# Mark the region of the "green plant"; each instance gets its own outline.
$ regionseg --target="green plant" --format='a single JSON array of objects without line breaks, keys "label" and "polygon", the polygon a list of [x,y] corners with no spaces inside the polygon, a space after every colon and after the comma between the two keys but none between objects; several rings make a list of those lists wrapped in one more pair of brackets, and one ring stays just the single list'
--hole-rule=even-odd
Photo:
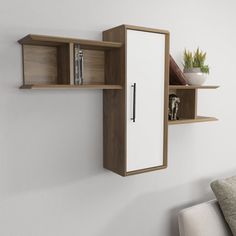
[{"label": "green plant", "polygon": [[205,65],[206,56],[206,52],[201,51],[199,50],[201,49],[197,48],[196,52],[192,53],[193,52],[187,51],[185,48],[184,55],[184,68],[187,69],[196,68],[200,68],[203,73],[205,73],[209,74],[209,66],[207,65]]},{"label": "green plant", "polygon": [[186,69],[193,68],[193,57],[192,52],[188,51],[185,49],[184,54],[184,68]]}]

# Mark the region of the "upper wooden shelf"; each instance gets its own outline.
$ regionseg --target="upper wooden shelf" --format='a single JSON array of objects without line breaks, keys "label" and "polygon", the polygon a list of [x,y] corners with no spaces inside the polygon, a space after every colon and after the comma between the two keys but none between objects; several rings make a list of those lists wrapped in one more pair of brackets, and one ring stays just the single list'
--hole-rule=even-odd
[{"label": "upper wooden shelf", "polygon": [[19,88],[22,89],[122,89],[122,86],[118,85],[99,84],[90,84],[76,85],[72,85],[60,84],[62,85],[56,84],[38,84],[34,85],[24,85]]},{"label": "upper wooden shelf", "polygon": [[219,86],[216,85],[212,86],[208,85],[204,86],[200,86],[186,85],[169,85],[169,89],[215,89],[219,87]]},{"label": "upper wooden shelf", "polygon": [[183,119],[171,121],[169,119],[168,124],[170,125],[185,124],[193,123],[204,122],[217,121],[218,119],[214,117],[213,117],[197,116],[196,118],[192,119]]},{"label": "upper wooden shelf", "polygon": [[66,43],[70,43],[79,44],[84,49],[104,50],[109,49],[120,48],[122,47],[122,43],[115,42],[101,41],[93,40],[89,40],[73,38],[67,38],[63,37],[51,36],[39,35],[29,34],[23,38],[18,41],[20,44],[33,45],[38,45],[43,46],[41,45],[50,46],[54,46],[61,45]]}]

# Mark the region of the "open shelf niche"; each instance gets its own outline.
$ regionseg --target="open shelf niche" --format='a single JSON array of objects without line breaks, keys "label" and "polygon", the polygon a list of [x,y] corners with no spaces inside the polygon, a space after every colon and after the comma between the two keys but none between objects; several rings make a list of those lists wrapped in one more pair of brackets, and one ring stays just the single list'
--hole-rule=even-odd
[{"label": "open shelf niche", "polygon": [[170,121],[169,119],[168,124],[171,125],[182,124],[191,123],[202,122],[211,121],[215,121],[218,119],[214,117],[212,117],[198,116],[197,111],[197,95],[198,89],[215,89],[219,87],[220,86],[200,86],[180,85],[169,85],[169,94],[176,94],[180,99],[179,111],[178,112],[179,120]]},{"label": "open shelf niche", "polygon": [[[19,88],[26,89],[60,89],[64,88],[95,89],[122,89],[122,87],[118,76],[113,76],[116,71],[115,67],[110,65],[111,63],[116,64],[116,68],[120,66],[120,50],[123,44],[115,42],[98,41],[59,37],[36,35],[27,35],[27,36],[18,41],[22,45],[23,67],[23,85]],[[75,85],[74,80],[74,47],[78,43],[83,51],[84,57],[84,83],[81,85]]]}]

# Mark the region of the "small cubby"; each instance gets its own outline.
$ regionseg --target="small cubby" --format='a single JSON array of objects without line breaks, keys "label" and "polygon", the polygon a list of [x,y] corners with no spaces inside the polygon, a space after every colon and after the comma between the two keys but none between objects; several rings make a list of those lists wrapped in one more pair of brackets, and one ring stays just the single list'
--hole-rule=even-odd
[{"label": "small cubby", "polygon": [[173,94],[177,95],[180,99],[178,114],[179,119],[177,120],[167,122],[171,125],[176,124],[193,123],[198,122],[213,121],[218,120],[214,117],[210,117],[200,116],[197,113],[197,94],[199,89],[215,89],[219,87],[217,86],[200,86],[180,85],[170,85],[169,88],[169,94]]},{"label": "small cubby", "polygon": [[[23,85],[20,87],[26,89],[51,88],[80,88],[103,89],[122,89],[119,79],[112,75],[118,70],[114,67],[119,67],[120,63],[120,50],[122,46],[122,43],[99,41],[67,38],[37,35],[27,35],[27,36],[18,41],[22,46],[23,68]],[[83,51],[84,59],[84,75],[83,73],[84,83],[81,85],[75,85],[74,80],[74,47],[78,44]],[[117,64],[115,65],[112,61],[113,61]]]},{"label": "small cubby", "polygon": [[196,101],[197,91],[194,89],[177,89],[173,90],[170,90],[170,94],[174,94],[179,97],[181,102],[180,102],[178,110],[178,116],[180,120],[187,119],[194,119],[196,116]]},{"label": "small cubby", "polygon": [[23,49],[24,81],[24,85],[43,84],[47,84],[51,85],[58,84],[70,84],[70,72],[69,49],[69,44],[63,44],[61,45],[50,46],[40,45],[23,45],[22,51]]},{"label": "small cubby", "polygon": [[105,82],[105,52],[102,50],[85,50],[87,49],[83,50],[84,60],[84,84],[104,84]]}]

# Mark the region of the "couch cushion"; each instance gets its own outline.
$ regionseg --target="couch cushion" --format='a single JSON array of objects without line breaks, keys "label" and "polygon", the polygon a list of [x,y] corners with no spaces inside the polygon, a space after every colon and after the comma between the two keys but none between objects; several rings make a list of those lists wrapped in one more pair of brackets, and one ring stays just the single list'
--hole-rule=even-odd
[{"label": "couch cushion", "polygon": [[221,180],[217,180],[211,183],[211,187],[216,197],[223,212],[225,218],[230,227],[231,230],[234,236],[236,236],[236,176],[233,177]]},{"label": "couch cushion", "polygon": [[206,202],[187,208],[183,210],[178,214],[178,218],[179,226],[180,236],[232,236],[227,224],[224,219],[222,213],[216,200],[211,200],[213,201]]}]

